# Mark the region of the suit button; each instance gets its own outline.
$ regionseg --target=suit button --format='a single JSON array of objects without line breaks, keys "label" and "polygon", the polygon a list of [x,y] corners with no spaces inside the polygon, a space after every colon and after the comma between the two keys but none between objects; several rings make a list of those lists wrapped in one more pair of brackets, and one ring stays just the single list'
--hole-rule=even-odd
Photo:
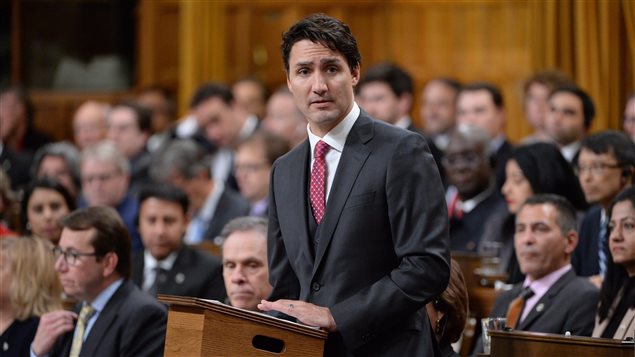
[{"label": "suit button", "polygon": [[321,287],[319,283],[317,282],[313,282],[312,285],[312,290],[316,292],[320,290]]}]

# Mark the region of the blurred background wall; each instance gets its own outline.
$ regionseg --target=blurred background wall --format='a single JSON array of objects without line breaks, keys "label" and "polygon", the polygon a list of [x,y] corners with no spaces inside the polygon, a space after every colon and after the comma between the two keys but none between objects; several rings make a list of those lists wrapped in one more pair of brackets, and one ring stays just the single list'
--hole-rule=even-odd
[{"label": "blurred background wall", "polygon": [[[500,86],[505,94],[508,136],[515,141],[531,132],[523,116],[521,96],[524,79],[537,70],[559,67],[593,97],[598,111],[592,130],[619,128],[626,97],[635,87],[635,0],[444,1],[348,0],[241,1],[108,0],[2,0],[1,5],[0,66],[3,84],[20,83],[29,89],[36,108],[35,125],[57,139],[71,138],[71,117],[77,105],[88,98],[115,101],[149,85],[160,85],[175,92],[179,116],[186,115],[189,98],[198,85],[208,81],[232,82],[246,76],[256,76],[271,90],[286,83],[279,47],[281,33],[299,19],[311,13],[322,12],[342,19],[351,27],[362,52],[362,70],[382,61],[392,61],[410,71],[415,80],[418,95],[427,80],[439,76],[453,76],[461,81],[488,80]],[[417,121],[420,99],[417,94],[412,117]]]}]

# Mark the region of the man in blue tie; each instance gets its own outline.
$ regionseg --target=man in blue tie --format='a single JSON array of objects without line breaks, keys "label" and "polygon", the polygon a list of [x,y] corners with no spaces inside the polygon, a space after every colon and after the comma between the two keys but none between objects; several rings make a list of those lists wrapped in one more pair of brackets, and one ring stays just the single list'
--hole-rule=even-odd
[{"label": "man in blue tie", "polygon": [[57,256],[55,267],[59,274],[65,293],[80,302],[74,311],[56,311],[42,315],[34,340],[31,346],[31,356],[159,356],[163,353],[167,316],[166,309],[152,297],[142,292],[128,279],[130,274],[130,237],[120,217],[113,208],[106,207],[90,207],[73,212],[62,220],[63,230],[59,244],[54,251]]}]

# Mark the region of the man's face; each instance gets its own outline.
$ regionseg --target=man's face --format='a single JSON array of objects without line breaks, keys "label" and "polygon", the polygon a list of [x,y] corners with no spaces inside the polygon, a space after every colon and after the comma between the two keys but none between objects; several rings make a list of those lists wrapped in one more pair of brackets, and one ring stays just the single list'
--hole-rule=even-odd
[{"label": "man's face", "polygon": [[550,111],[546,117],[545,128],[548,134],[561,146],[565,146],[583,138],[585,133],[583,107],[582,101],[576,95],[566,92],[559,92],[552,95],[550,99]]},{"label": "man's face", "polygon": [[267,104],[267,113],[262,123],[265,129],[284,138],[291,144],[295,143],[306,136],[306,121],[303,115],[297,108],[292,95],[282,94],[273,94],[270,98]]},{"label": "man's face", "polygon": [[78,108],[73,119],[74,140],[80,150],[88,146],[96,144],[105,139],[106,139],[108,132],[107,122],[104,116],[104,110],[100,105],[93,103],[85,103]]},{"label": "man's face", "polygon": [[[55,268],[59,274],[61,283],[66,294],[78,300],[83,300],[92,301],[99,293],[102,287],[102,283],[108,274],[113,272],[107,269],[103,257],[98,262],[98,257],[94,256],[79,256],[74,265],[67,264],[62,254],[56,259]],[[59,246],[62,250],[77,253],[95,253],[95,250],[91,243],[91,239],[97,232],[92,228],[88,230],[76,231],[64,228],[59,242]]]},{"label": "man's face", "polygon": [[66,164],[65,160],[62,157],[49,155],[44,157],[40,163],[38,170],[36,174],[38,178],[45,177],[49,177],[54,179],[67,189],[67,190],[74,198],[77,194],[77,188],[69,168]]},{"label": "man's face", "polygon": [[235,174],[241,195],[250,201],[255,202],[261,200],[268,195],[269,177],[271,166],[267,161],[265,154],[265,150],[264,146],[253,143],[240,146],[236,152],[235,161]]},{"label": "man's face", "polygon": [[395,94],[387,83],[379,81],[367,82],[360,88],[358,97],[360,106],[373,117],[391,124],[394,124],[401,118],[399,105],[400,105],[399,99]]},{"label": "man's face", "polygon": [[624,114],[623,126],[623,130],[630,136],[633,141],[635,141],[635,97],[627,102]]},{"label": "man's face", "polygon": [[482,89],[483,90],[465,91],[460,93],[458,98],[457,107],[457,124],[469,124],[477,126],[486,132],[490,138],[494,138],[502,133],[504,118],[503,110],[498,108],[493,101],[490,93],[486,90]]},{"label": "man's face", "polygon": [[455,124],[455,106],[456,94],[455,90],[443,83],[438,81],[431,81],[425,87],[422,93],[422,102],[420,115],[424,120],[426,131],[434,135],[444,133],[451,129]]},{"label": "man's face", "polygon": [[359,67],[351,71],[344,56],[310,40],[302,40],[295,43],[290,51],[289,62],[289,71],[287,75],[287,84],[294,96],[297,107],[302,111],[307,118],[312,132],[321,137],[342,121],[352,108],[354,95],[353,88],[359,80]]},{"label": "man's face", "polygon": [[489,163],[484,157],[483,152],[484,148],[471,140],[466,140],[458,138],[453,138],[449,143],[443,161],[444,166],[449,183],[456,187],[462,200],[469,199],[484,191],[489,185],[491,170]]},{"label": "man's face", "polygon": [[549,104],[549,100],[550,89],[545,85],[537,82],[530,85],[525,96],[525,116],[532,127],[537,130],[542,130],[544,127],[544,122],[550,109]]},{"label": "man's face", "polygon": [[265,98],[261,87],[257,84],[251,81],[242,81],[235,84],[232,88],[232,93],[237,106],[242,107],[244,111],[250,114],[258,116],[261,119],[265,112]]},{"label": "man's face", "polygon": [[127,158],[131,159],[140,153],[143,149],[148,139],[148,133],[141,131],[137,123],[135,110],[125,107],[116,107],[111,112],[108,119],[108,139],[114,142],[117,147]]},{"label": "man's face", "polygon": [[597,154],[587,148],[582,148],[579,154],[577,168],[578,166],[578,177],[588,203],[598,203],[602,205],[606,208],[614,197],[624,188],[627,183],[626,178],[622,177],[622,169],[618,166],[618,162],[612,153],[607,153]]},{"label": "man's face", "polygon": [[187,228],[188,223],[185,212],[179,203],[152,197],[144,200],[141,204],[139,210],[139,230],[144,247],[150,252],[155,259],[159,260],[163,260],[171,253],[178,250],[182,244],[182,238]]},{"label": "man's face", "polygon": [[557,212],[554,206],[550,204],[524,205],[516,215],[515,234],[514,241],[516,253],[521,272],[533,280],[539,279],[569,263],[571,254],[577,244],[577,235],[573,232],[564,236],[557,222]]},{"label": "man's face", "polygon": [[82,160],[81,168],[82,192],[89,206],[105,206],[116,207],[123,199],[127,191],[129,182],[129,176],[123,173],[114,163],[95,160],[96,159]]},{"label": "man's face", "polygon": [[197,105],[193,111],[194,116],[196,117],[200,126],[204,131],[208,139],[212,141],[222,148],[231,148],[238,140],[239,134],[242,127],[242,123],[234,112],[233,108],[217,97],[213,97]]},{"label": "man's face", "polygon": [[273,289],[269,283],[269,276],[267,263],[266,238],[261,232],[252,231],[237,231],[228,236],[223,245],[223,274],[226,290],[232,306],[249,310],[257,311],[257,305],[263,299],[267,298]]}]

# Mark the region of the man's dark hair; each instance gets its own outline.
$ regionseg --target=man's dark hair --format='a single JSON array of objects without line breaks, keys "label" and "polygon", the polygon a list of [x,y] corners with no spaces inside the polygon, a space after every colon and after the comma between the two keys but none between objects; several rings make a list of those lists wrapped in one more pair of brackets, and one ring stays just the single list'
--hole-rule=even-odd
[{"label": "man's dark hair", "polygon": [[111,110],[115,110],[119,108],[126,108],[132,110],[135,115],[136,122],[138,127],[140,131],[145,132],[151,132],[151,120],[152,114],[150,110],[134,101],[127,100],[118,103],[113,106]]},{"label": "man's dark hair", "polygon": [[230,105],[233,103],[234,99],[231,89],[223,83],[214,82],[205,84],[199,87],[194,94],[190,102],[190,108],[194,108],[206,101],[213,98],[218,98],[222,100],[225,104]]},{"label": "man's dark hair", "polygon": [[189,205],[189,199],[185,192],[179,188],[173,185],[165,183],[160,184],[149,184],[141,188],[141,189],[138,195],[139,206],[141,207],[144,201],[151,198],[155,198],[160,200],[172,202],[180,205],[184,214],[187,214]]},{"label": "man's dark hair", "polygon": [[460,93],[466,92],[470,92],[484,90],[488,92],[493,102],[497,108],[504,109],[504,102],[501,90],[493,84],[489,82],[472,82],[461,87]]},{"label": "man's dark hair", "polygon": [[324,14],[313,14],[296,23],[286,32],[282,36],[281,51],[286,72],[289,73],[289,59],[291,50],[294,44],[303,40],[308,40],[314,43],[322,45],[328,48],[332,51],[341,53],[346,59],[350,70],[352,71],[359,67],[361,63],[361,55],[358,49],[357,43],[349,28],[346,24],[339,20]]},{"label": "man's dark hair", "polygon": [[587,149],[596,154],[610,154],[614,156],[618,163],[626,172],[630,172],[631,177],[635,168],[635,143],[625,133],[613,130],[606,130],[586,137],[581,142],[581,148]]},{"label": "man's dark hair", "polygon": [[518,211],[519,213],[525,206],[532,206],[546,204],[552,205],[556,210],[557,214],[556,221],[563,236],[567,234],[571,231],[577,231],[576,212],[572,204],[562,196],[554,194],[537,194],[527,199],[521,206]]},{"label": "man's dark hair", "polygon": [[526,95],[529,91],[530,87],[534,84],[540,84],[546,86],[551,91],[559,87],[566,85],[570,85],[573,83],[566,74],[561,71],[557,69],[547,69],[535,73],[524,82],[523,89]]},{"label": "man's dark hair", "polygon": [[383,63],[370,67],[361,78],[356,88],[358,92],[366,83],[379,82],[386,83],[397,97],[401,97],[402,94],[413,94],[413,80],[409,73],[392,63]]},{"label": "man's dark hair", "polygon": [[91,243],[95,250],[96,255],[96,259],[100,260],[105,255],[110,252],[114,252],[118,257],[118,261],[116,271],[125,279],[130,278],[131,252],[131,239],[129,233],[117,211],[110,207],[87,207],[72,212],[61,220],[61,225],[66,228],[75,231],[85,231],[94,228],[96,232],[91,239]]},{"label": "man's dark hair", "polygon": [[34,118],[35,109],[33,103],[29,97],[27,90],[23,87],[19,85],[10,85],[8,86],[3,86],[0,90],[0,96],[6,93],[14,93],[20,103],[24,106],[25,112],[25,116],[27,127],[32,127]]},{"label": "man's dark hair", "polygon": [[551,93],[550,98],[551,98],[558,93],[569,93],[579,98],[582,104],[583,109],[584,121],[584,125],[586,129],[590,128],[592,121],[595,115],[595,107],[591,98],[585,91],[578,87],[574,85],[565,85],[557,88]]}]

